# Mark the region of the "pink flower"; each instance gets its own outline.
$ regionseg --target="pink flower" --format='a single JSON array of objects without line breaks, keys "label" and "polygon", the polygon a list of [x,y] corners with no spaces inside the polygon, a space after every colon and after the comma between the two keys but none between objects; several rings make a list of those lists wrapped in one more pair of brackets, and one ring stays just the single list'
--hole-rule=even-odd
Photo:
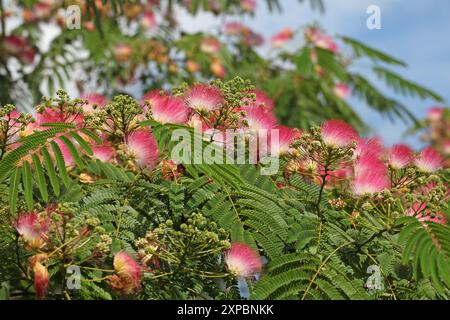
[{"label": "pink flower", "polygon": [[140,129],[133,132],[127,137],[127,141],[125,146],[128,154],[133,157],[138,167],[143,168],[147,168],[152,169],[158,164],[159,153],[156,141],[151,133],[148,129]]},{"label": "pink flower", "polygon": [[223,105],[225,101],[222,93],[219,89],[215,87],[210,85],[200,84],[196,84],[189,89],[185,96],[185,100],[187,105],[191,108],[200,111],[208,112],[220,109]]},{"label": "pink flower", "polygon": [[106,145],[96,145],[91,147],[93,152],[93,158],[99,160],[103,162],[108,162],[115,158],[115,149],[111,146],[108,144],[104,144]]},{"label": "pink flower", "polygon": [[445,224],[447,223],[447,219],[445,215],[441,212],[437,212],[435,215],[430,209],[427,209],[427,205],[426,203],[414,202],[413,205],[404,213],[408,216],[412,216],[415,217],[420,221],[427,221],[436,223],[441,224]]},{"label": "pink flower", "polygon": [[272,114],[267,112],[264,108],[260,107],[247,107],[243,109],[247,112],[245,118],[248,124],[249,129],[257,131],[258,130],[264,129],[268,130],[277,127],[277,121]]},{"label": "pink flower", "polygon": [[429,120],[434,122],[437,121],[441,120],[445,109],[442,107],[433,107],[429,109],[427,113],[427,117]]},{"label": "pink flower", "polygon": [[119,291],[123,294],[129,294],[136,290],[140,287],[141,278],[141,274],[142,268],[129,254],[124,251],[121,251],[115,254],[114,259],[113,265],[117,275],[111,276],[109,280],[110,285],[115,289]]},{"label": "pink flower", "polygon": [[87,112],[93,112],[95,111],[94,106],[95,106],[100,109],[104,108],[107,103],[107,99],[103,95],[96,93],[91,93],[85,94],[85,93],[80,96],[80,98],[87,101],[87,104],[83,105],[83,109]]},{"label": "pink flower", "polygon": [[224,66],[220,60],[215,58],[210,67],[211,72],[217,77],[220,78],[224,78],[226,74],[226,70]]},{"label": "pink flower", "polygon": [[[73,157],[68,147],[67,146],[61,139],[57,138],[53,140],[58,146],[62,154],[66,167],[71,167],[75,165],[75,162]],[[76,148],[77,144],[72,141],[72,143]],[[53,154],[53,149],[51,149],[51,154]]]},{"label": "pink flower", "polygon": [[156,20],[154,15],[152,11],[146,11],[148,12],[144,12],[140,22],[143,27],[148,30],[152,30],[156,25]]},{"label": "pink flower", "polygon": [[128,61],[131,57],[133,53],[133,49],[130,45],[126,44],[119,44],[115,46],[113,50],[114,57],[117,62],[124,62]]},{"label": "pink flower", "polygon": [[224,25],[224,32],[229,35],[237,35],[245,28],[241,23],[237,22],[229,22]]},{"label": "pink flower", "polygon": [[[278,143],[278,149],[276,153],[277,155],[279,154],[288,152],[290,150],[290,146],[292,142],[296,139],[300,138],[302,134],[302,132],[297,129],[295,129],[283,126],[279,126],[275,129],[278,129],[279,140]],[[270,138],[269,142],[272,144],[272,140]],[[273,157],[276,154],[272,154]]]},{"label": "pink flower", "polygon": [[450,155],[450,140],[445,140],[443,143],[443,153],[446,155]]},{"label": "pink flower", "polygon": [[378,138],[357,138],[356,141],[357,141],[357,145],[354,151],[353,156],[355,158],[360,157],[366,155],[372,155],[376,157],[377,158],[381,158],[382,155],[384,150],[381,140]]},{"label": "pink flower", "polygon": [[35,262],[33,269],[34,277],[34,286],[36,293],[36,295],[40,298],[42,298],[46,296],[47,287],[50,277],[49,273],[46,267],[39,262]]},{"label": "pink flower", "polygon": [[290,28],[286,28],[284,29],[274,36],[271,38],[272,46],[276,48],[280,48],[284,46],[285,43],[293,39],[294,34],[293,30]]},{"label": "pink flower", "polygon": [[368,172],[373,172],[383,174],[385,174],[387,169],[384,163],[375,156],[372,154],[365,154],[360,157],[355,161],[354,166],[354,174],[355,176],[359,176],[363,175]]},{"label": "pink flower", "polygon": [[182,124],[187,122],[190,110],[186,105],[183,99],[179,97],[173,97],[165,95],[161,95],[160,90],[153,90],[144,96],[143,100],[149,103],[153,118],[156,121],[163,124],[169,123],[176,124]]},{"label": "pink flower", "polygon": [[366,195],[370,195],[375,193],[380,192],[390,187],[390,182],[387,176],[387,172],[381,172],[378,170],[372,171],[368,170],[370,171],[360,172],[355,176],[352,185],[354,194],[359,196]]},{"label": "pink flower", "polygon": [[262,262],[257,252],[250,247],[246,244],[242,243],[233,243],[231,247],[224,255],[224,261],[230,273],[234,275],[239,278],[242,277],[246,278],[251,277],[258,273],[262,271]]},{"label": "pink flower", "polygon": [[325,34],[320,32],[318,29],[314,28],[310,28],[305,31],[305,35],[307,39],[313,43],[316,46],[323,49],[331,51],[332,53],[336,53],[338,52],[338,48],[336,44],[331,37]]},{"label": "pink flower", "polygon": [[34,212],[30,213],[26,213],[20,214],[15,224],[15,228],[21,237],[26,243],[29,247],[33,249],[37,249],[41,247],[45,243],[46,237],[45,233],[47,230],[47,224],[39,220],[38,214]]},{"label": "pink flower", "polygon": [[388,162],[390,166],[394,169],[400,169],[404,168],[412,163],[413,159],[413,153],[410,147],[406,145],[401,144],[397,144],[392,147],[389,151],[388,158]]},{"label": "pink flower", "polygon": [[28,43],[26,38],[22,36],[12,35],[4,37],[4,44],[5,50],[11,54],[16,55],[20,53],[23,49],[24,47],[28,46]]},{"label": "pink flower", "polygon": [[340,83],[336,84],[333,90],[334,94],[339,98],[343,100],[344,100],[350,97],[351,93],[351,90],[349,86],[343,83]]},{"label": "pink flower", "polygon": [[244,109],[247,110],[251,107],[261,107],[265,109],[267,111],[272,111],[275,107],[275,103],[264,91],[257,89],[250,93],[256,94],[255,95],[255,101],[254,101],[250,99],[243,99],[243,101],[245,105]]},{"label": "pink flower", "polygon": [[256,8],[256,0],[241,0],[240,3],[241,8],[245,11],[249,12],[253,12]]},{"label": "pink flower", "polygon": [[321,131],[323,141],[328,145],[334,147],[346,147],[348,146],[357,139],[358,135],[354,128],[345,122],[341,120],[328,120],[322,124]]},{"label": "pink flower", "polygon": [[210,54],[215,54],[219,52],[220,50],[220,42],[216,38],[210,37],[208,37],[203,39],[200,45],[200,50],[205,53]]},{"label": "pink flower", "polygon": [[433,172],[438,170],[441,169],[443,164],[443,160],[439,153],[431,147],[426,147],[420,154],[418,158],[416,158],[415,163],[416,167],[421,171],[426,172]]}]

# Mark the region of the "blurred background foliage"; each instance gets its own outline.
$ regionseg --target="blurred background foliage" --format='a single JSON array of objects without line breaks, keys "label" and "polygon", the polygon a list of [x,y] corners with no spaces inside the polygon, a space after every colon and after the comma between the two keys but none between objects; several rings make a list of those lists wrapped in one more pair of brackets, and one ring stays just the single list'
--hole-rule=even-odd
[{"label": "blurred background foliage", "polygon": [[[242,16],[254,14],[256,5],[266,5],[271,12],[285,10],[279,0],[242,0],[130,0],[23,0],[17,1],[1,0],[0,99],[1,104],[14,103],[29,112],[44,94],[52,95],[57,89],[67,87],[67,83],[75,83],[79,93],[85,96],[94,93],[110,96],[125,92],[139,98],[147,91],[156,88],[169,89],[184,82],[206,81],[215,78],[229,78],[240,76],[250,80],[276,103],[275,112],[281,123],[294,127],[305,128],[331,118],[343,118],[364,133],[367,127],[347,98],[352,95],[391,119],[418,124],[413,115],[398,99],[402,96],[410,96],[419,99],[432,99],[439,103],[443,100],[438,94],[397,74],[393,69],[407,66],[404,62],[354,39],[338,35],[329,37],[319,25],[295,26],[281,30],[270,30],[270,35],[259,34],[239,22]],[[219,29],[193,33],[183,30],[177,19],[180,11],[194,16],[202,12],[213,13],[222,23]],[[375,75],[396,93],[390,96],[376,87],[369,79],[369,75]],[[318,11],[326,10],[322,0],[294,1],[296,6],[307,5]],[[81,15],[80,28],[71,28],[76,21],[67,9],[72,5],[79,6]],[[363,75],[351,67],[360,59],[368,59],[369,63]],[[258,50],[265,40],[270,43],[271,50]],[[289,42],[295,45],[295,49],[285,46]],[[48,26],[57,31],[50,34]]]}]

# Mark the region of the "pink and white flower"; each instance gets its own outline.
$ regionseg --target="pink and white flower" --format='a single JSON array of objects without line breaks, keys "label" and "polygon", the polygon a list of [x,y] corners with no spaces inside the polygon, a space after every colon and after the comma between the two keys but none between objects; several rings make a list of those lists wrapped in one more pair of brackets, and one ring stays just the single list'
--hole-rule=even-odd
[{"label": "pink and white flower", "polygon": [[[289,152],[290,148],[290,146],[294,140],[300,138],[302,134],[302,132],[297,129],[295,129],[283,126],[279,126],[274,130],[278,130],[279,141],[278,142],[278,150],[277,150],[274,155],[273,152],[272,147],[270,149],[272,153],[272,157],[273,156]],[[271,145],[272,146],[272,133],[269,141]],[[273,131],[269,131],[270,134]]]},{"label": "pink and white flower", "polygon": [[21,237],[30,248],[35,249],[39,249],[43,245],[44,245],[47,238],[45,233],[47,232],[47,223],[43,221],[40,221],[38,214],[35,211],[30,213],[24,213],[20,214],[15,224],[15,228]]},{"label": "pink and white flower", "polygon": [[221,108],[225,102],[222,92],[217,88],[213,86],[209,85],[201,84],[196,84],[189,89],[185,95],[185,99],[187,106],[195,110],[205,112],[210,112]]},{"label": "pink and white flower", "polygon": [[369,195],[380,192],[390,187],[390,182],[386,172],[382,172],[377,170],[373,171],[369,171],[361,172],[354,177],[352,185],[353,191],[357,196]]},{"label": "pink and white flower", "polygon": [[338,51],[338,47],[337,45],[331,37],[319,31],[318,29],[314,28],[309,28],[305,31],[305,35],[307,39],[313,43],[317,47],[331,51],[333,53],[337,53]]},{"label": "pink and white flower", "polygon": [[49,283],[50,276],[47,268],[39,262],[36,262],[33,267],[34,279],[34,286],[36,293],[37,297],[42,298],[46,296],[48,283]]},{"label": "pink and white flower", "polygon": [[93,158],[99,160],[103,162],[109,162],[113,160],[116,154],[115,150],[112,146],[108,144],[103,144],[105,145],[96,145],[91,147],[93,152]]},{"label": "pink and white flower", "polygon": [[249,245],[242,243],[233,243],[231,247],[224,255],[224,261],[230,273],[239,278],[247,278],[253,276],[262,271],[262,262],[260,257],[256,251],[252,249]]},{"label": "pink and white flower", "polygon": [[127,154],[133,158],[137,166],[141,168],[145,168],[152,169],[158,164],[159,160],[159,153],[156,141],[151,133],[148,129],[140,129],[135,131],[128,135],[125,147]]},{"label": "pink and white flower", "polygon": [[155,28],[156,26],[156,20],[154,15],[152,11],[145,11],[140,21],[141,26],[148,30],[151,30]]},{"label": "pink and white flower", "polygon": [[205,53],[210,54],[215,54],[219,52],[220,50],[221,45],[219,41],[215,38],[211,37],[208,37],[203,39],[200,45],[200,50]]},{"label": "pink and white flower", "polygon": [[80,98],[87,101],[87,104],[83,105],[83,109],[87,112],[93,112],[96,110],[104,108],[107,103],[107,99],[103,95],[96,93],[84,93],[80,95]]},{"label": "pink and white flower", "polygon": [[177,124],[183,124],[187,122],[189,115],[191,111],[186,105],[183,99],[179,97],[174,97],[166,95],[162,95],[160,90],[153,90],[143,96],[143,100],[148,103],[151,111],[153,119],[158,122],[164,124],[168,123]]},{"label": "pink and white flower", "polygon": [[442,107],[433,107],[428,110],[427,115],[428,120],[435,122],[441,120],[445,109]]},{"label": "pink and white flower", "polygon": [[443,163],[443,159],[439,153],[431,147],[426,147],[415,160],[415,164],[418,169],[423,172],[427,172],[429,173],[434,172],[442,168]]},{"label": "pink and white flower", "polygon": [[244,108],[246,113],[245,118],[248,124],[249,129],[253,131],[263,130],[264,129],[269,130],[275,128],[277,125],[277,120],[272,114],[267,112],[264,108],[260,107],[248,107]]},{"label": "pink and white flower", "polygon": [[383,154],[384,150],[381,139],[377,138],[357,138],[356,141],[357,141],[357,145],[353,153],[353,157],[356,158],[361,157],[367,155],[372,155],[377,158],[381,158]]},{"label": "pink and white flower", "polygon": [[292,29],[290,28],[286,28],[284,29],[272,37],[271,42],[273,47],[276,48],[280,48],[284,46],[286,42],[287,42],[293,39],[294,33]]},{"label": "pink and white flower", "polygon": [[328,120],[322,124],[321,131],[322,139],[328,146],[340,148],[341,147],[346,147],[348,146],[357,139],[358,135],[354,128],[345,122],[341,120]]},{"label": "pink and white flower", "polygon": [[413,159],[413,152],[409,146],[402,144],[397,144],[392,147],[388,152],[388,162],[390,166],[394,169],[402,169],[406,167],[412,163]]},{"label": "pink and white flower", "polygon": [[261,107],[265,109],[266,111],[270,112],[275,109],[275,104],[273,100],[263,91],[259,89],[255,90],[251,92],[255,95],[255,100],[249,99],[243,99],[243,101],[245,105],[244,109],[247,110],[251,107]]},{"label": "pink and white flower", "polygon": [[241,0],[240,3],[241,8],[245,11],[249,12],[253,12],[256,8],[256,0]]},{"label": "pink and white flower", "polygon": [[349,86],[347,84],[341,83],[339,83],[335,85],[333,89],[333,93],[339,98],[343,100],[347,99],[349,98],[351,94],[351,90]]},{"label": "pink and white flower", "polygon": [[129,254],[124,251],[120,251],[114,255],[114,263],[113,261],[114,268],[117,274],[109,277],[109,282],[112,287],[120,292],[125,295],[129,294],[135,291],[140,287],[141,279],[142,268]]}]

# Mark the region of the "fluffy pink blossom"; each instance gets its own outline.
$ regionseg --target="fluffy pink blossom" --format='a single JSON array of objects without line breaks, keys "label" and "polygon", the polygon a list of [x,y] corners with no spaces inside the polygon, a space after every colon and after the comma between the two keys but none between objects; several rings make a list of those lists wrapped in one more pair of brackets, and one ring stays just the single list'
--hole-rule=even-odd
[{"label": "fluffy pink blossom", "polygon": [[450,155],[450,140],[445,140],[443,143],[443,153],[446,155]]},{"label": "fluffy pink blossom", "polygon": [[11,54],[15,55],[19,54],[22,50],[22,49],[28,45],[28,42],[26,38],[22,36],[12,35],[4,37],[4,46],[5,50]]},{"label": "fluffy pink blossom", "polygon": [[325,143],[330,146],[335,147],[344,147],[348,146],[357,139],[358,135],[354,128],[345,122],[341,120],[328,120],[322,124],[321,131],[322,138]]},{"label": "fluffy pink blossom", "polygon": [[366,155],[372,155],[376,157],[376,158],[380,158],[383,154],[384,150],[384,148],[382,144],[381,139],[377,138],[357,138],[356,141],[357,141],[357,145],[355,149],[353,154],[354,158],[360,157]]},{"label": "fluffy pink blossom", "polygon": [[410,147],[406,145],[402,144],[397,144],[392,147],[388,152],[388,162],[390,166],[394,169],[400,169],[404,168],[412,163],[413,159],[413,153]]},{"label": "fluffy pink blossom", "polygon": [[114,159],[116,153],[114,148],[110,145],[109,144],[105,144],[103,145],[96,145],[91,147],[93,152],[93,158],[99,160],[103,162],[108,162]]},{"label": "fluffy pink blossom", "polygon": [[308,40],[312,42],[316,46],[320,48],[328,50],[334,53],[338,53],[338,49],[337,45],[331,37],[319,31],[318,29],[314,28],[309,28],[305,31],[305,35]]},{"label": "fluffy pink blossom", "polygon": [[433,172],[438,170],[442,168],[443,163],[443,159],[439,153],[431,147],[426,147],[420,154],[416,159],[415,162],[416,167],[421,171],[426,172]]},{"label": "fluffy pink blossom", "polygon": [[129,294],[136,290],[140,287],[142,268],[129,254],[124,251],[121,251],[115,254],[114,259],[113,265],[117,275],[111,276],[109,280],[110,285],[114,288],[119,291],[123,294]]},{"label": "fluffy pink blossom", "polygon": [[278,48],[280,48],[284,46],[286,42],[287,42],[293,39],[294,34],[293,30],[290,28],[286,28],[284,29],[272,37],[271,42],[273,47]]},{"label": "fluffy pink blossom", "polygon": [[385,174],[387,169],[383,161],[382,161],[372,154],[365,154],[360,157],[355,161],[354,166],[354,173],[355,177],[357,177],[366,174],[364,173],[373,172],[383,174]]},{"label": "fluffy pink blossom", "polygon": [[427,203],[415,202],[413,204],[405,213],[407,216],[411,216],[415,217],[420,221],[427,221],[436,223],[441,224],[445,224],[447,223],[447,219],[445,215],[441,212],[434,213],[429,209],[427,207]]},{"label": "fluffy pink blossom", "polygon": [[219,78],[223,78],[225,77],[227,73],[225,67],[219,59],[214,59],[210,67],[211,72],[217,77]]},{"label": "fluffy pink blossom", "polygon": [[95,111],[94,106],[100,109],[104,108],[107,103],[107,101],[106,97],[100,94],[96,93],[84,93],[80,95],[80,98],[87,101],[87,104],[83,105],[83,109],[87,112],[93,112]]},{"label": "fluffy pink blossom", "polygon": [[445,109],[442,107],[433,107],[429,109],[427,113],[427,118],[431,121],[437,121],[441,120]]},{"label": "fluffy pink blossom", "polygon": [[138,167],[142,168],[146,168],[153,169],[157,164],[159,160],[159,153],[156,141],[151,133],[148,129],[140,129],[135,131],[128,135],[126,144],[125,145],[126,151],[135,161]]},{"label": "fluffy pink blossom", "polygon": [[[276,128],[278,131],[279,140],[278,143],[278,149],[275,154],[278,154],[285,153],[289,151],[291,143],[296,139],[301,137],[302,133],[302,132],[297,129],[295,129],[283,126],[279,126]],[[270,137],[269,141],[272,146],[272,140]],[[274,154],[271,155],[274,156]]]},{"label": "fluffy pink blossom", "polygon": [[361,172],[357,175],[354,178],[352,186],[354,193],[359,196],[366,195],[374,194],[375,193],[380,192],[390,187],[390,182],[387,176],[387,172],[383,172],[376,170],[374,171],[369,171]]},{"label": "fluffy pink blossom", "polygon": [[249,129],[257,131],[257,130],[266,129],[268,130],[277,127],[277,120],[272,114],[267,112],[264,108],[260,107],[245,107],[246,114],[245,118],[248,124]]},{"label": "fluffy pink blossom", "polygon": [[248,110],[251,107],[261,107],[265,109],[266,111],[270,112],[275,108],[275,104],[273,100],[263,91],[259,89],[255,90],[251,92],[255,95],[255,100],[249,99],[243,99],[243,104],[245,105],[244,110]]},{"label": "fluffy pink blossom", "polygon": [[239,278],[242,277],[246,278],[251,277],[260,272],[262,268],[262,263],[261,259],[256,251],[252,249],[249,245],[242,243],[233,243],[231,247],[224,255],[224,261],[230,273],[234,275]]},{"label": "fluffy pink blossom", "polygon": [[253,12],[256,8],[256,0],[241,0],[240,3],[241,8],[245,11],[249,12]]},{"label": "fluffy pink blossom", "polygon": [[36,262],[33,267],[34,279],[34,286],[36,293],[37,297],[41,298],[45,297],[47,292],[47,288],[50,277],[48,270],[45,266],[40,263],[42,262]]},{"label": "fluffy pink blossom", "polygon": [[189,114],[191,110],[188,108],[182,98],[165,95],[161,95],[161,90],[153,90],[144,95],[143,100],[149,104],[152,114],[154,120],[163,124],[169,123],[176,124],[181,124],[185,123],[188,119]]},{"label": "fluffy pink blossom", "polygon": [[185,99],[187,106],[198,111],[208,112],[220,109],[223,105],[225,101],[222,93],[219,89],[215,87],[210,85],[200,84],[195,84],[186,92]]},{"label": "fluffy pink blossom", "polygon": [[39,220],[39,216],[35,211],[30,213],[24,213],[20,214],[15,224],[15,228],[21,237],[26,243],[30,248],[37,249],[41,247],[45,242],[46,239],[47,223]]},{"label": "fluffy pink blossom", "polygon": [[149,30],[151,30],[155,28],[156,26],[156,20],[154,15],[152,11],[145,11],[140,21],[141,26],[146,29]]},{"label": "fluffy pink blossom", "polygon": [[351,91],[350,87],[346,84],[342,83],[339,83],[334,86],[333,91],[334,94],[341,99],[344,100],[350,97],[351,93]]},{"label": "fluffy pink blossom", "polygon": [[236,35],[240,34],[243,29],[244,31],[245,26],[238,22],[229,22],[224,25],[224,32],[229,35]]},{"label": "fluffy pink blossom", "polygon": [[200,45],[200,50],[205,53],[210,54],[215,54],[219,52],[221,46],[219,40],[215,39],[217,38],[210,37],[208,37],[203,39]]}]

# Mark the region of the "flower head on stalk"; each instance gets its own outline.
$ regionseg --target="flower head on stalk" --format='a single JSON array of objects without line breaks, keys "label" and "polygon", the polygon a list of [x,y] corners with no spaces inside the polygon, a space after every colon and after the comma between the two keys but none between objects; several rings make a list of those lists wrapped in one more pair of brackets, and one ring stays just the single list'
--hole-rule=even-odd
[{"label": "flower head on stalk", "polygon": [[262,268],[262,262],[260,257],[256,251],[252,249],[249,245],[242,243],[233,243],[230,249],[225,253],[224,258],[225,263],[229,272],[239,278],[248,278],[253,276],[260,272]]}]

